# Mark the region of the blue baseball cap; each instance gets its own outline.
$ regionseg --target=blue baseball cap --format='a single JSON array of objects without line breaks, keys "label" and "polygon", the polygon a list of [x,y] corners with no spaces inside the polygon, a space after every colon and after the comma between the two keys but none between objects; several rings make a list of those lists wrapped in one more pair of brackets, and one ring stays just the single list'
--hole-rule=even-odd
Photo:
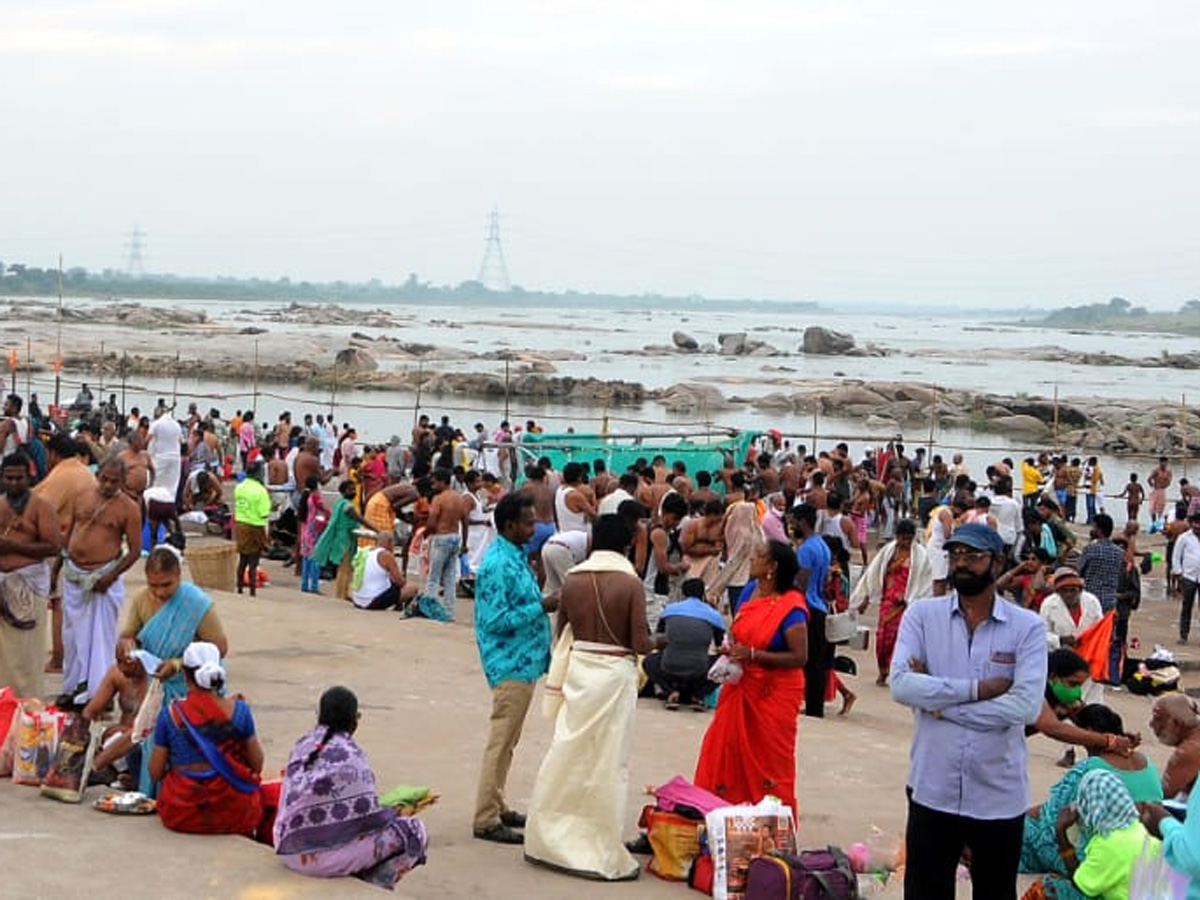
[{"label": "blue baseball cap", "polygon": [[948,549],[954,545],[960,545],[997,554],[1004,554],[1004,544],[997,531],[982,523],[967,523],[956,528],[944,546]]}]

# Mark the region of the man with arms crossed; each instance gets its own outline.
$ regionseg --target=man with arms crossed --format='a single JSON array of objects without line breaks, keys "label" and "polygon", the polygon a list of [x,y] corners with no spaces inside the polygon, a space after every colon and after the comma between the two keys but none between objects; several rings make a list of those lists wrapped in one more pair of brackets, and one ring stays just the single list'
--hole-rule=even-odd
[{"label": "man with arms crossed", "polygon": [[61,574],[62,584],[64,660],[63,696],[76,705],[86,704],[99,687],[109,669],[116,644],[118,615],[125,597],[123,575],[140,557],[142,541],[141,512],[123,489],[126,474],[124,462],[112,457],[102,465],[97,474],[97,484],[76,500]]},{"label": "man with arms crossed", "polygon": [[907,859],[904,890],[906,900],[954,900],[957,863],[964,850],[970,850],[974,900],[1015,900],[1025,811],[1029,806],[1028,754],[1023,727],[1036,721],[1042,706],[1048,667],[1043,624],[1037,614],[1011,604],[996,593],[994,581],[1004,562],[1003,545],[997,532],[978,522],[960,526],[947,542],[952,593],[911,604],[903,619],[891,669],[892,699],[913,709],[915,724],[908,780]]}]

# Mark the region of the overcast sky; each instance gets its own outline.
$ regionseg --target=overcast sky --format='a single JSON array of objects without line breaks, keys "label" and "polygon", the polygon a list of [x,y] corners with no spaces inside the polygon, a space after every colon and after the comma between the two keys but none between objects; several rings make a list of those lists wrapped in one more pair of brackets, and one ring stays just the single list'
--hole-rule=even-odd
[{"label": "overcast sky", "polygon": [[440,284],[476,277],[483,256],[488,211],[498,206],[511,280],[528,288],[849,301],[1014,306],[1089,302],[1119,295],[1155,307],[1175,307],[1200,293],[1200,11],[1193,0],[974,3],[806,2],[799,0],[485,0],[461,2],[266,0],[0,0],[0,160],[0,259],[33,264],[125,268],[129,231],[141,226],[148,270],[185,274],[400,281],[412,272]]}]

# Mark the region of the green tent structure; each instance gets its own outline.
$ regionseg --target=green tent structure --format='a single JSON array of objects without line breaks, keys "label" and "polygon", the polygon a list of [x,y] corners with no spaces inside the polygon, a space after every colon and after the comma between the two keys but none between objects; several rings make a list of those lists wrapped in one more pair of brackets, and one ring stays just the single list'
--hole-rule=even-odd
[{"label": "green tent structure", "polygon": [[760,436],[759,432],[748,431],[700,436],[686,436],[673,441],[659,437],[628,435],[526,433],[517,445],[522,471],[525,465],[545,456],[549,458],[554,468],[559,471],[566,462],[585,462],[590,465],[595,459],[604,459],[609,472],[622,473],[641,457],[648,461],[661,454],[669,464],[681,459],[686,465],[688,473],[703,470],[715,471],[723,468],[725,456],[730,455],[739,467],[745,460],[752,443]]}]

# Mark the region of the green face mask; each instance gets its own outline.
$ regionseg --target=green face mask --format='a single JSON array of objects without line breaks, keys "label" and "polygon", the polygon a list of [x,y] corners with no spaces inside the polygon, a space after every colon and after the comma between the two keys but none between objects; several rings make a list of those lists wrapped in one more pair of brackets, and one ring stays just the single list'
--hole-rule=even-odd
[{"label": "green face mask", "polygon": [[1052,681],[1050,684],[1051,690],[1057,700],[1064,706],[1072,706],[1082,701],[1083,693],[1083,686],[1077,686],[1073,687],[1063,683]]}]

